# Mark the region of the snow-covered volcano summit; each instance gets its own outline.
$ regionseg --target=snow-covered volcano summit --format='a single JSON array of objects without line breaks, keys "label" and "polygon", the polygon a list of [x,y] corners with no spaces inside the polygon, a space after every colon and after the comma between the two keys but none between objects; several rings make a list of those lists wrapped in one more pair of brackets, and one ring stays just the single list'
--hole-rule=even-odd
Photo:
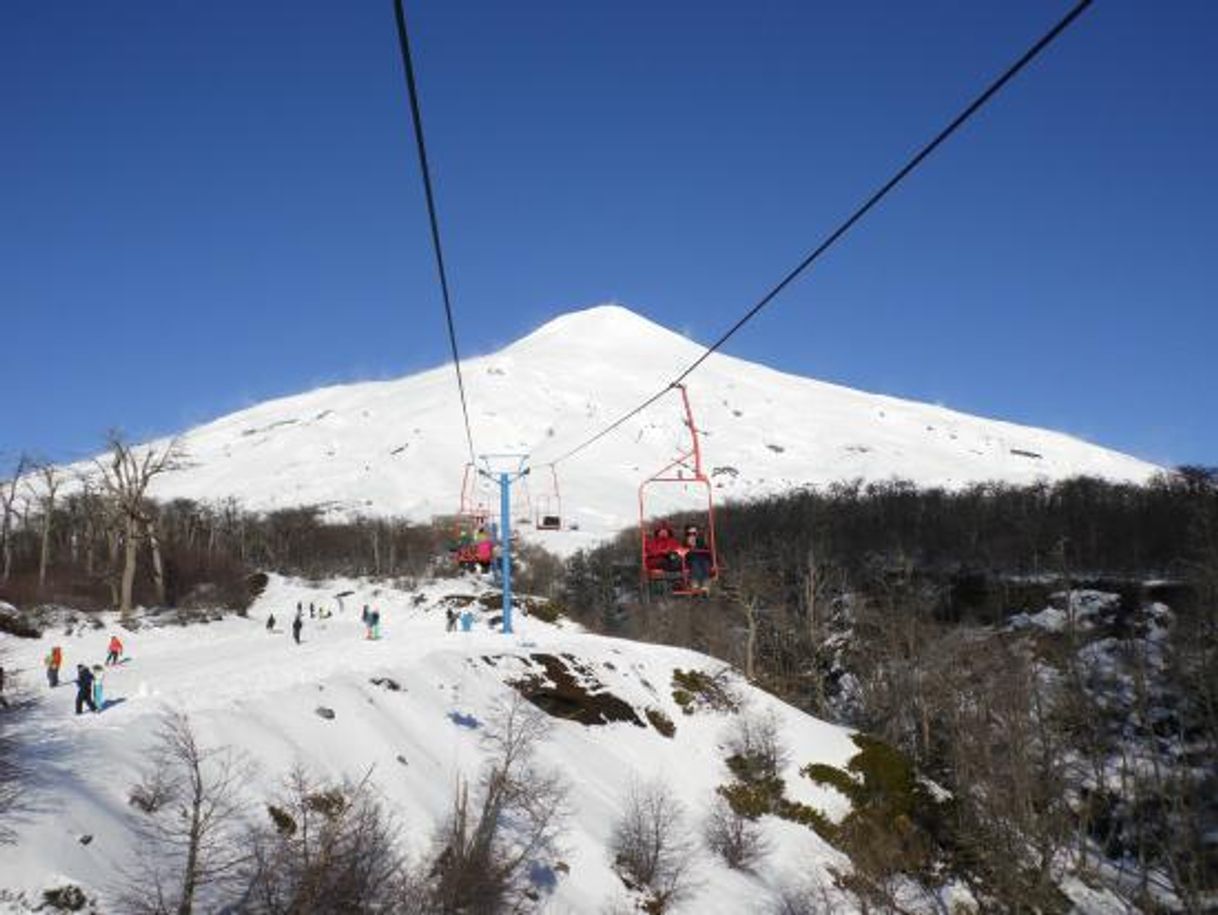
[{"label": "snow-covered volcano summit", "polygon": [[[1140,482],[1157,470],[1155,466],[1059,433],[966,415],[946,408],[862,392],[777,371],[716,353],[690,379],[689,390],[707,466],[721,497],[745,498],[810,483],[899,477],[923,484],[953,485],[982,480],[1025,482],[1084,474]],[[157,479],[153,495],[210,500],[233,496],[255,510],[318,503],[343,514],[402,515],[419,520],[456,510],[467,449],[452,367],[445,366],[395,380],[333,386],[263,403],[190,430],[182,436],[189,467]],[[475,445],[483,453],[528,452],[540,468],[655,392],[702,351],[702,346],[619,305],[605,305],[562,315],[502,350],[463,363]],[[687,436],[678,396],[674,393],[559,467],[565,517],[591,534],[607,533],[637,518],[637,484],[665,464]],[[540,472],[531,483],[535,501],[550,487]]]}]

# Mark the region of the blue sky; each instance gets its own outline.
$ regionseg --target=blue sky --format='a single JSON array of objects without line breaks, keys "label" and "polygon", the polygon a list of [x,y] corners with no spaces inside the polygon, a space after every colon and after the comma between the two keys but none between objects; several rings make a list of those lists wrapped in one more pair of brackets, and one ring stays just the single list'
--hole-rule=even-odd
[{"label": "blue sky", "polygon": [[[389,2],[139,0],[111,3],[9,0],[0,6],[0,383],[5,392],[0,452],[27,450],[62,459],[93,451],[110,426],[140,437],[170,432],[258,401],[331,382],[402,375],[446,361],[447,347]],[[407,5],[463,353],[489,352],[569,309],[613,299],[704,342],[715,338],[1069,6],[1061,1],[711,2],[422,0]],[[1215,464],[1218,318],[1218,56],[1213,53],[1218,3],[1102,0],[974,121],[728,346],[727,352],[807,376],[1066,431],[1153,460]]]}]

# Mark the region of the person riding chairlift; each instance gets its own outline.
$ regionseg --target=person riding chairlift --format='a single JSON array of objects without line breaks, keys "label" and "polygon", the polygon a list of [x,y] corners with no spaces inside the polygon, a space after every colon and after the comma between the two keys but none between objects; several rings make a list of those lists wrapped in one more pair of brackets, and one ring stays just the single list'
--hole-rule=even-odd
[{"label": "person riding chairlift", "polygon": [[674,536],[671,528],[667,522],[659,522],[647,544],[647,568],[675,572],[681,570],[681,544]]},{"label": "person riding chairlift", "polygon": [[476,562],[483,573],[489,572],[494,556],[494,543],[488,531],[484,528],[480,528],[476,536],[474,546]]},{"label": "person riding chairlift", "polygon": [[685,561],[689,569],[690,580],[694,587],[704,590],[710,577],[711,561],[711,555],[697,527],[692,524],[685,528],[683,545]]}]

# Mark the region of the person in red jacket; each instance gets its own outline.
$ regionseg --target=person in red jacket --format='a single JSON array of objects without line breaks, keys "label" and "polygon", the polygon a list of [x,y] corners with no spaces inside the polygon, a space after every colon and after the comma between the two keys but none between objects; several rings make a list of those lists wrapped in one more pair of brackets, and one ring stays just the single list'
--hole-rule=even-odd
[{"label": "person in red jacket", "polygon": [[673,535],[671,527],[665,522],[661,522],[655,529],[646,546],[646,561],[648,568],[661,569],[668,571],[679,571],[681,567],[681,561],[679,550],[681,545]]},{"label": "person in red jacket", "polygon": [[106,665],[116,665],[120,662],[120,658],[123,650],[123,646],[117,635],[112,635],[108,647],[108,653],[106,659]]}]

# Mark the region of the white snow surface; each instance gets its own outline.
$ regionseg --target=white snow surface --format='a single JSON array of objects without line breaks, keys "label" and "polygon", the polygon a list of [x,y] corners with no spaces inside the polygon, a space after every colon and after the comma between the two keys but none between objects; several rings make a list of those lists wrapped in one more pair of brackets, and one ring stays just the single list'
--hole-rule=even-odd
[{"label": "white snow surface", "polygon": [[[661,709],[677,726],[671,739],[651,727],[625,723],[591,726],[555,719],[538,761],[564,774],[571,784],[571,814],[562,859],[570,866],[543,908],[548,913],[593,913],[625,892],[606,851],[610,832],[630,780],[663,779],[672,787],[696,830],[719,785],[730,781],[723,743],[733,715],[705,710],[686,716],[672,698],[673,668],[719,671],[723,665],[693,651],[595,636],[564,620],[554,625],[518,614],[512,636],[490,628],[488,610],[470,633],[446,633],[441,602],[447,594],[476,592],[468,580],[424,583],[416,595],[350,580],[310,584],[275,576],[246,618],[232,616],[206,624],[137,629],[89,628],[28,641],[0,635],[0,653],[40,701],[22,729],[34,776],[10,825],[17,833],[16,845],[0,846],[0,888],[40,902],[43,889],[77,883],[111,912],[122,869],[136,853],[128,797],[166,709],[187,712],[205,746],[233,746],[257,765],[245,788],[251,818],[262,816],[290,767],[298,761],[317,777],[360,779],[368,773],[405,827],[410,847],[421,854],[450,805],[458,773],[475,781],[483,760],[482,731],[532,652],[568,655],[592,670],[600,683],[639,710]],[[774,850],[753,876],[732,871],[702,852],[696,868],[696,891],[676,912],[739,913],[761,910],[777,888],[813,879],[829,883],[828,868],[849,869],[848,861],[807,828],[768,816],[761,821]],[[819,721],[736,679],[733,684],[750,712],[776,715],[791,758],[785,773],[788,795],[839,819],[849,810],[844,797],[797,774],[809,761],[841,766],[857,751],[847,730]],[[75,664],[101,662],[112,631],[121,633],[129,661],[106,672],[106,694],[117,703],[96,714],[73,715]],[[327,621],[305,619],[303,645],[293,645],[288,629],[297,601],[337,608],[332,595],[348,590],[344,609]],[[64,683],[52,692],[42,678],[41,659],[55,643],[64,646]],[[382,611],[383,639],[365,641],[358,615],[365,602]],[[402,688],[392,692],[369,682],[376,677],[392,677]],[[266,615],[274,611],[279,631],[265,631]],[[320,705],[334,710],[333,721],[315,714]],[[9,899],[0,912],[25,911]],[[480,722],[478,727],[460,726],[453,717]]]},{"label": "white snow surface", "polygon": [[[906,479],[918,484],[954,487],[977,481],[1024,483],[1083,475],[1143,482],[1161,467],[1057,432],[959,413],[944,407],[868,393],[783,372],[715,353],[687,381],[696,423],[701,432],[704,464],[720,498],[744,499],[832,481]],[[317,503],[336,515],[400,516],[420,521],[457,511],[468,450],[453,368],[449,365],[395,380],[337,385],[262,403],[182,433],[188,467],[155,480],[153,496],[213,501],[232,496],[255,511]],[[562,315],[498,352],[462,361],[474,443],[480,453],[529,453],[536,471],[528,481],[534,520],[552,487],[547,465],[661,389],[705,348],[619,305],[603,305]],[[580,531],[525,531],[556,553],[565,554],[638,521],[637,484],[669,462],[688,437],[675,390],[613,432],[558,466],[564,519]],[[673,486],[670,500],[647,505],[649,515],[699,505],[698,493]],[[498,496],[485,483],[487,501],[498,508]],[[528,515],[522,494],[514,514]]]}]

